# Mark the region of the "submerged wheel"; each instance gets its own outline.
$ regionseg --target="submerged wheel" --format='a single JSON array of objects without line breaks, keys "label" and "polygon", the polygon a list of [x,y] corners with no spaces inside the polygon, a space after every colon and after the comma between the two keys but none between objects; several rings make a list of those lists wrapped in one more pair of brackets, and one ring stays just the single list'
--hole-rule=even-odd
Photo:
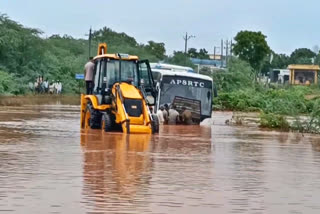
[{"label": "submerged wheel", "polygon": [[90,112],[89,126],[93,129],[101,129],[101,116],[102,116],[100,112],[94,109],[91,103],[88,103],[87,107],[89,112]]},{"label": "submerged wheel", "polygon": [[158,133],[159,133],[159,120],[157,116],[158,115],[152,114],[152,117],[153,121],[151,123],[152,132],[153,134]]},{"label": "submerged wheel", "polygon": [[111,115],[108,113],[103,113],[102,120],[103,127],[101,128],[103,128],[105,132],[109,132],[112,131],[113,125],[113,123]]},{"label": "submerged wheel", "polygon": [[88,109],[84,109],[86,110],[83,112],[83,118],[82,122],[81,127],[87,129],[89,128],[90,115],[90,111],[89,113]]}]

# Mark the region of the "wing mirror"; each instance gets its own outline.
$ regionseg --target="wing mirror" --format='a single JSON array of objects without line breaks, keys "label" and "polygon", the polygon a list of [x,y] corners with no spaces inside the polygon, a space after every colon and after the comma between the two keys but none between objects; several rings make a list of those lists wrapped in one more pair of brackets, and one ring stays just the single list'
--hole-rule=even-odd
[{"label": "wing mirror", "polygon": [[146,97],[146,99],[149,105],[154,105],[155,103],[155,98],[153,96],[149,95]]}]

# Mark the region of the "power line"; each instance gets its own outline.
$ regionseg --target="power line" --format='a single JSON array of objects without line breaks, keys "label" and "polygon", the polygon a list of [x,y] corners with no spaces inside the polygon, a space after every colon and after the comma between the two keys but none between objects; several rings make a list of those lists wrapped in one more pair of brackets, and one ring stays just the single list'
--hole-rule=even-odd
[{"label": "power line", "polygon": [[192,39],[190,38],[195,38],[195,36],[191,35],[188,36],[188,35],[187,31],[186,34],[183,38],[185,42],[185,54],[187,54],[187,46],[188,40]]}]

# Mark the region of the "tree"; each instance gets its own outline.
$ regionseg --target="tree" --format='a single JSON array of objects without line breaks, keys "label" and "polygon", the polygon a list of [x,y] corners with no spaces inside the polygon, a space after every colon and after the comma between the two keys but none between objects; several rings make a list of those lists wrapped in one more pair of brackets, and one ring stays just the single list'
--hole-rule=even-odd
[{"label": "tree", "polygon": [[185,55],[185,53],[181,51],[174,51],[174,53],[172,57],[170,57],[166,60],[168,63],[178,65],[190,67],[194,68],[195,67],[194,65],[189,58],[189,56]]},{"label": "tree", "polygon": [[286,69],[290,63],[290,57],[284,54],[278,54],[271,50],[272,60],[270,64],[270,58],[265,58],[261,71],[261,73],[265,74],[269,72],[272,69]]},{"label": "tree", "polygon": [[227,71],[223,70],[216,72],[213,73],[212,76],[214,82],[217,87],[218,90],[225,92],[237,91],[242,89],[244,88],[253,87],[253,76],[252,67],[246,62],[236,58],[231,58],[229,64]]},{"label": "tree", "polygon": [[196,48],[189,48],[188,52],[188,56],[192,58],[197,58],[198,57],[198,53]]},{"label": "tree", "polygon": [[[64,93],[72,93],[78,91],[78,84],[74,77],[76,73],[82,72],[84,64],[86,63],[88,55],[88,40],[81,39],[77,39],[67,35],[62,36],[55,34],[47,38],[41,37],[41,31],[37,29],[28,28],[10,19],[5,15],[0,13],[0,94],[21,94],[27,92],[29,82],[34,82],[39,75],[43,76],[50,81],[62,80]],[[99,42],[108,42],[108,52],[113,53],[126,53],[134,55],[138,55],[141,59],[148,59],[151,61],[156,61],[164,58],[165,50],[164,43],[157,43],[149,40],[148,45],[140,44],[133,38],[124,33],[118,33],[106,27],[93,33],[92,47],[96,48]]]},{"label": "tree", "polygon": [[12,74],[10,74],[6,72],[0,70],[0,94],[12,94],[10,93],[16,94],[18,92],[17,89],[18,88],[15,80]]},{"label": "tree", "polygon": [[199,52],[198,57],[201,59],[209,59],[208,51],[204,48],[202,49],[200,49]]},{"label": "tree", "polygon": [[236,35],[235,39],[235,43],[233,47],[233,51],[235,55],[239,57],[241,59],[249,63],[255,71],[257,75],[258,71],[259,73],[262,66],[263,60],[267,57],[270,52],[270,49],[266,41],[266,36],[259,32],[245,31],[241,31]]},{"label": "tree", "polygon": [[[315,64],[320,65],[320,53],[318,54],[317,55],[315,59]],[[319,75],[320,77],[320,74]]]},{"label": "tree", "polygon": [[319,54],[320,50],[320,49],[319,45],[314,45],[312,49],[312,50],[315,54]]},{"label": "tree", "polygon": [[199,53],[196,48],[190,48],[188,51],[188,56],[192,58],[207,59],[209,59],[208,51],[204,48],[199,50]]},{"label": "tree", "polygon": [[159,60],[163,60],[164,59],[166,50],[165,49],[165,44],[163,43],[159,43],[152,41],[148,41],[148,43],[145,47],[147,50],[148,51],[152,54],[156,56]]},{"label": "tree", "polygon": [[293,52],[292,53],[290,57],[290,63],[293,64],[312,64],[312,59],[316,57],[316,54],[314,52],[307,48],[300,48],[298,49],[297,49]]}]

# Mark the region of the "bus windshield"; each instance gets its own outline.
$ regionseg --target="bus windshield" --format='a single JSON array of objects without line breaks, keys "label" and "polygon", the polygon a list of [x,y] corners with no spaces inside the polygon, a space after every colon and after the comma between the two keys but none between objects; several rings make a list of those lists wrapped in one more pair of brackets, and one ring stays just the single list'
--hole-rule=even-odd
[{"label": "bus windshield", "polygon": [[160,98],[160,105],[171,104],[176,97],[182,97],[201,101],[201,115],[211,115],[212,90],[212,82],[207,80],[177,76],[163,76],[162,80]]}]

